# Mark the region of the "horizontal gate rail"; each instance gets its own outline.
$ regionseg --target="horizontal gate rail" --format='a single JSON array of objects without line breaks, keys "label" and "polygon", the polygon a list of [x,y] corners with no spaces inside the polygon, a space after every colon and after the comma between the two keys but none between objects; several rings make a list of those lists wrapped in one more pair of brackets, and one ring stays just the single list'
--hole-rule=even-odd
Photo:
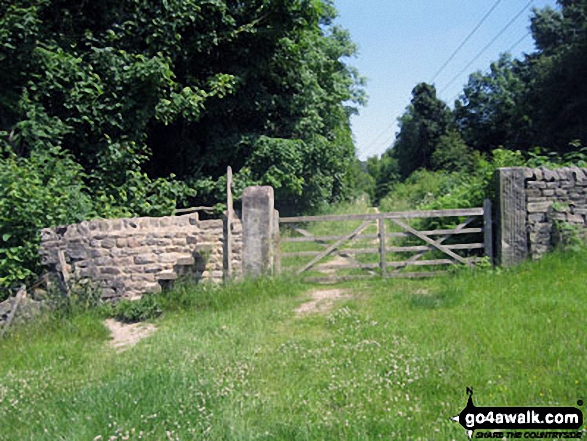
[{"label": "horizontal gate rail", "polygon": [[[446,235],[469,234],[474,234],[483,232],[483,228],[466,228],[464,229],[449,229],[425,231],[421,231],[422,234],[429,235]],[[281,239],[281,243],[315,242],[326,242],[343,238],[345,236],[318,236],[316,237],[305,237],[283,238]],[[395,233],[389,233],[384,236],[387,238],[403,238],[412,236],[412,234],[403,232],[399,232]],[[378,239],[380,235],[374,234],[368,234],[364,235],[358,235],[353,238],[357,240],[366,239]]]},{"label": "horizontal gate rail", "polygon": [[[384,248],[386,252],[391,253],[430,251],[435,249],[435,247],[428,245],[423,245],[421,246],[389,247]],[[370,254],[380,253],[380,248],[374,248],[372,249],[342,249],[338,250],[339,254],[353,255]],[[450,250],[463,250],[484,249],[484,243],[473,243],[471,244],[461,244],[445,245],[446,248]],[[280,255],[285,258],[290,257],[307,257],[320,255],[322,251],[302,251],[298,252],[285,252]]]},{"label": "horizontal gate rail", "polygon": [[329,221],[341,221],[364,220],[391,219],[429,218],[440,217],[483,216],[483,208],[469,208],[466,209],[432,210],[420,211],[396,212],[369,214],[333,215],[308,216],[288,217],[280,218],[280,223],[324,222]]}]

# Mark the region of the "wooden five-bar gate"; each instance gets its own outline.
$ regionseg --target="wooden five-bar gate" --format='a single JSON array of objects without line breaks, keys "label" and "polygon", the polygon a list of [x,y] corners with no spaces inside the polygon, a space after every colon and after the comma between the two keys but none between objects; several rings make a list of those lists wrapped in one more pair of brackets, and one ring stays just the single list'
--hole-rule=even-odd
[{"label": "wooden five-bar gate", "polygon": [[[288,271],[305,276],[312,281],[339,281],[377,276],[386,277],[406,277],[410,278],[431,276],[444,272],[430,269],[453,264],[472,266],[483,260],[483,256],[493,259],[491,211],[490,201],[486,200],[483,207],[476,208],[359,214],[286,217],[278,219],[279,231],[275,246],[275,267],[277,272]],[[427,226],[434,220],[437,225],[452,224],[449,228],[418,230],[414,223],[415,219],[428,219]],[[350,226],[351,231],[336,235],[329,235],[330,230],[338,231],[341,223],[345,226]],[[315,225],[312,229],[305,226],[311,223],[323,223],[326,227]],[[399,259],[407,253],[412,256]],[[464,238],[460,243],[457,238]],[[392,242],[399,239],[399,243]]]}]

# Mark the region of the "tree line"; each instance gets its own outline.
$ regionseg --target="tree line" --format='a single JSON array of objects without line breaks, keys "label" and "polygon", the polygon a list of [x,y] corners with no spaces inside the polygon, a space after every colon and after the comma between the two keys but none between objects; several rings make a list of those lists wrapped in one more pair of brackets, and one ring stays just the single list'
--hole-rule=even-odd
[{"label": "tree line", "polygon": [[170,214],[177,207],[225,202],[226,166],[234,168],[237,195],[246,185],[265,184],[274,186],[277,200],[298,211],[347,198],[355,186],[356,161],[349,120],[364,101],[363,79],[346,61],[356,53],[348,32],[334,23],[337,12],[330,0],[154,0],[102,0],[94,2],[63,0],[0,0],[0,231],[0,289],[34,278],[40,269],[37,254],[40,228],[67,224],[90,218]]},{"label": "tree line", "polygon": [[547,8],[533,11],[530,28],[537,50],[518,60],[505,53],[484,72],[473,72],[452,108],[438,98],[434,84],[420,83],[414,87],[410,104],[399,120],[400,129],[393,145],[380,157],[369,158],[366,165],[372,179],[370,193],[377,202],[388,193],[395,183],[404,181],[417,170],[445,171],[470,173],[479,169],[480,161],[485,160],[498,149],[521,152],[526,159],[540,155],[555,160],[559,158],[584,158],[584,147],[587,143],[587,30],[587,2],[583,0],[558,0],[559,9]]}]

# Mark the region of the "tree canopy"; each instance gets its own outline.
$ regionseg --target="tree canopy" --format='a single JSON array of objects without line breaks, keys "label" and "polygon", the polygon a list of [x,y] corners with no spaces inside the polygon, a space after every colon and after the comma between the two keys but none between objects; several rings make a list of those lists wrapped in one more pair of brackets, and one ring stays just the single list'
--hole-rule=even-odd
[{"label": "tree canopy", "polygon": [[284,198],[308,199],[311,204],[345,195],[345,175],[354,155],[348,119],[363,99],[360,76],[342,60],[356,52],[347,32],[333,24],[336,12],[330,2],[317,0],[235,2],[224,0],[192,0],[71,2],[66,0],[4,1],[0,5],[0,41],[2,46],[0,76],[4,88],[0,95],[0,128],[14,153],[26,156],[33,150],[56,146],[70,152],[101,188],[124,186],[129,169],[146,172],[149,178],[175,176],[199,190],[199,196],[214,201],[213,186],[230,164],[245,181],[273,183]]},{"label": "tree canopy", "polygon": [[411,102],[403,116],[399,119],[400,129],[394,148],[394,154],[397,159],[401,177],[405,178],[418,168],[431,168],[433,154],[442,136],[447,134],[453,122],[452,113],[446,104],[437,98],[435,86],[425,83],[421,83],[413,88]]},{"label": "tree canopy", "polygon": [[[252,0],[247,2],[224,0],[103,0],[95,2],[63,0],[0,0],[0,179],[5,186],[0,192],[0,268],[11,268],[19,261],[27,274],[13,272],[0,280],[1,287],[22,279],[38,269],[33,250],[24,245],[38,243],[37,229],[90,217],[169,214],[180,203],[213,204],[224,201],[225,174],[228,164],[234,168],[237,191],[251,184],[269,184],[275,187],[277,202],[297,211],[347,197],[356,175],[356,158],[348,119],[364,101],[363,80],[346,61],[356,50],[347,31],[334,24],[336,12],[331,0]],[[37,210],[26,210],[18,223],[10,207],[42,202],[48,212],[41,216]],[[45,182],[48,190],[31,196],[26,188]],[[61,183],[50,178],[51,171],[62,176]]]}]

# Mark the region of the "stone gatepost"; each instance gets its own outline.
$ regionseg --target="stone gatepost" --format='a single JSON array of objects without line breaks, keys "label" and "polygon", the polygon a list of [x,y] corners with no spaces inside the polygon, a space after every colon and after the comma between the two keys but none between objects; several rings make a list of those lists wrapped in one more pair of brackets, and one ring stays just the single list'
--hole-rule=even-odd
[{"label": "stone gatepost", "polygon": [[245,276],[258,276],[271,273],[273,260],[274,216],[274,192],[272,187],[266,186],[260,187],[247,187],[242,194],[242,215],[243,237],[243,271]]},{"label": "stone gatepost", "polygon": [[527,212],[525,190],[525,180],[526,168],[520,167],[498,169],[496,177],[497,181],[497,234],[496,247],[498,264],[506,267],[518,264],[528,257],[528,245]]}]

